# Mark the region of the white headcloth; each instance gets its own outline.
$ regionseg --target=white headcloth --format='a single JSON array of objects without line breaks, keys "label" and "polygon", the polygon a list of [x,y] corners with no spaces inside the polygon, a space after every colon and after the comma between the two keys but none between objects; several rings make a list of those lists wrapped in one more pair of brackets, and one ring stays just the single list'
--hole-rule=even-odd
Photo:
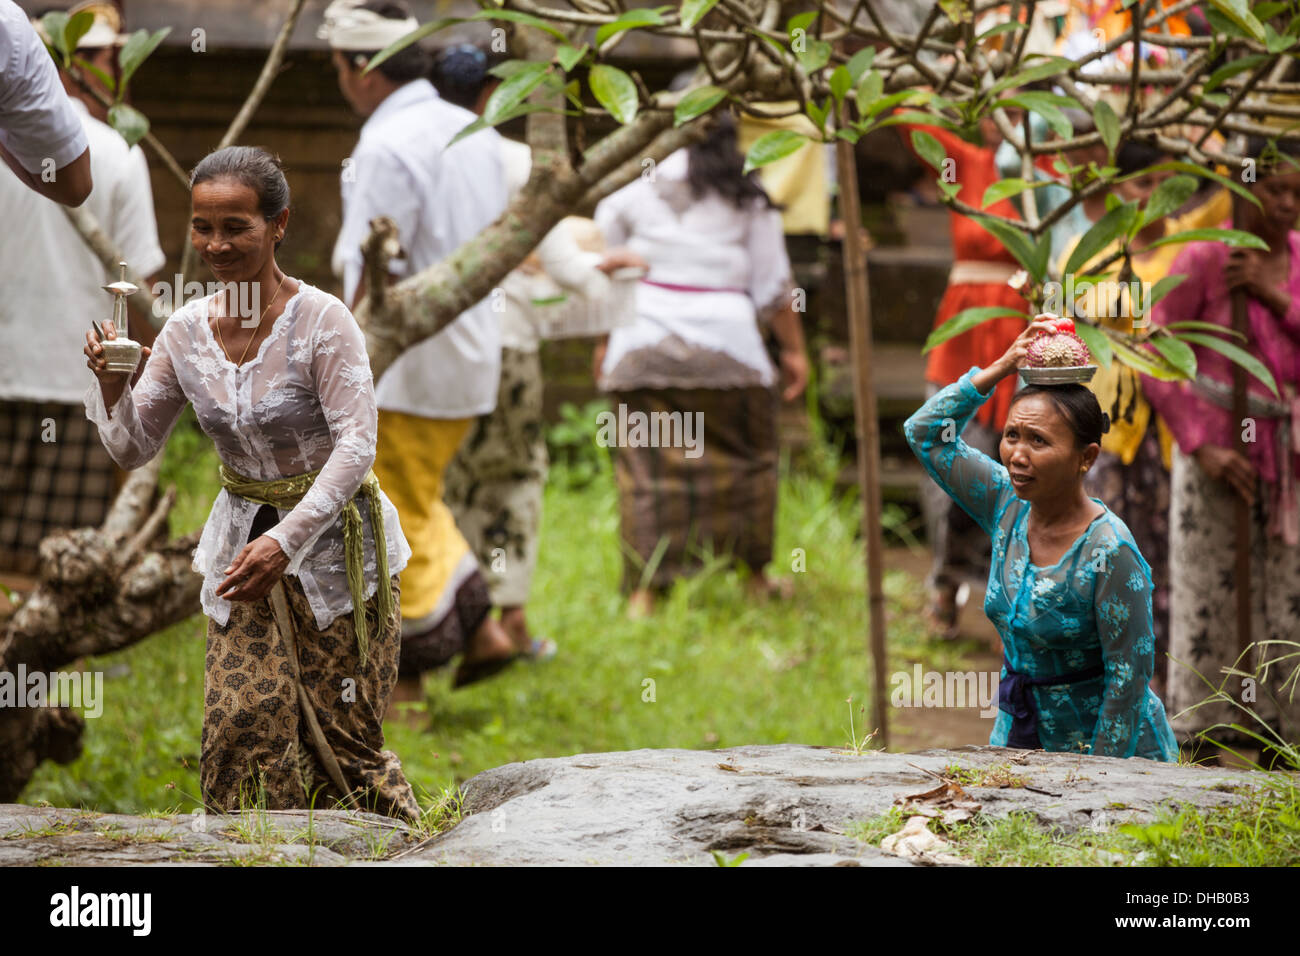
[{"label": "white headcloth", "polygon": [[335,0],[325,10],[323,22],[317,33],[318,37],[328,41],[331,48],[343,51],[379,51],[418,28],[420,24],[413,16],[402,19],[390,19],[370,10],[361,9],[362,0]]}]

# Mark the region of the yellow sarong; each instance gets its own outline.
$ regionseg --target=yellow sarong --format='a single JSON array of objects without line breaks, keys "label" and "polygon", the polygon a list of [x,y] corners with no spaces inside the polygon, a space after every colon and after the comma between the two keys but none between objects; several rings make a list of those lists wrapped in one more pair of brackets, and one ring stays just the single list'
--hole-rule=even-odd
[{"label": "yellow sarong", "polygon": [[403,572],[400,599],[401,614],[411,631],[423,631],[438,622],[424,620],[434,612],[454,578],[454,574],[470,550],[442,498],[444,472],[469,429],[473,419],[431,419],[380,408],[378,415],[377,453],[373,468],[386,494],[397,509],[412,554]]}]

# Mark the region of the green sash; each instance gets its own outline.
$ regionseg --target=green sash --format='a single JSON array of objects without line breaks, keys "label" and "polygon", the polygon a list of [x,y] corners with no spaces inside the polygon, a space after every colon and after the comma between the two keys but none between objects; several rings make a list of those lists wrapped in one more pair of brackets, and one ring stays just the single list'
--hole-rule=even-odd
[{"label": "green sash", "polygon": [[[353,612],[360,663],[364,667],[368,660],[368,636],[365,619],[363,529],[356,498],[364,495],[368,500],[377,558],[379,610],[381,623],[390,620],[395,610],[386,552],[386,542],[378,478],[369,469],[355,496],[344,505],[342,515],[347,577],[353,605]],[[320,473],[320,469],[307,473],[269,481],[257,481],[238,474],[222,463],[220,467],[220,480],[225,490],[256,503],[289,511],[300,501]]]}]

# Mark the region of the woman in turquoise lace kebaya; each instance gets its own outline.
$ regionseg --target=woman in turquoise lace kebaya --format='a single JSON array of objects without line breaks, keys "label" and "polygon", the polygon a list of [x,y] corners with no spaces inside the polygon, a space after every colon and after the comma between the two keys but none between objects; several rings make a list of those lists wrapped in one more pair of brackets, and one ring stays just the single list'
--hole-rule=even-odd
[{"label": "woman in turquoise lace kebaya", "polygon": [[1051,331],[1049,322],[1033,322],[998,361],[985,370],[975,367],[930,398],[904,425],[908,443],[932,477],[992,537],[992,558],[984,610],[1001,635],[1004,654],[998,713],[990,739],[991,745],[1175,761],[1179,752],[1162,703],[1148,687],[1154,661],[1150,571],[1125,523],[1083,489],[1083,477],[1100,451],[1099,438],[1108,425],[1092,393],[1081,385],[1030,386],[1015,395],[999,447],[1005,466],[963,443],[960,432],[999,382],[1023,364],[1028,343],[1039,330]]}]

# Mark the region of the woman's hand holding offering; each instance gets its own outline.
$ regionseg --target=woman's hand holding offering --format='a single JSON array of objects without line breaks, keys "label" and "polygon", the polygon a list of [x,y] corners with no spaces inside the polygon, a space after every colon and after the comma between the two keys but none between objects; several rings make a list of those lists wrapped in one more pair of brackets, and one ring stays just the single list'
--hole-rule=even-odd
[{"label": "woman's hand holding offering", "polygon": [[[110,409],[117,403],[131,378],[129,373],[108,372],[103,347],[92,330],[86,332],[86,344],[82,350],[87,358],[87,365],[95,375],[99,382],[106,410]],[[116,340],[117,336],[112,320],[103,323],[104,341]],[[142,350],[142,366],[151,353],[151,349],[145,346]]]}]

